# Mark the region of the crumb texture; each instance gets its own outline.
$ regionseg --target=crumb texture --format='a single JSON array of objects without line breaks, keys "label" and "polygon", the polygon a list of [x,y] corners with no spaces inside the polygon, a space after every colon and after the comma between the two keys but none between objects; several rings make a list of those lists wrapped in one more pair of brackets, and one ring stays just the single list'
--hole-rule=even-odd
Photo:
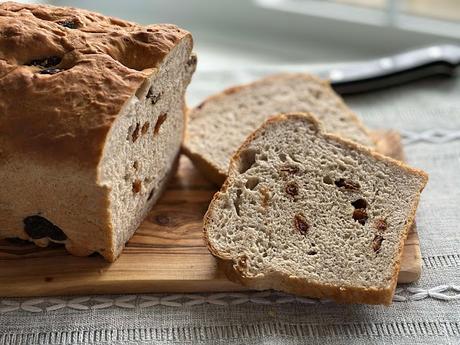
[{"label": "crumb texture", "polygon": [[184,145],[187,152],[191,153],[191,157],[198,155],[216,169],[223,175],[227,174],[230,159],[249,134],[258,128],[267,118],[278,113],[297,112],[313,112],[323,124],[327,132],[336,133],[346,138],[370,147],[374,145],[367,132],[354,113],[347,107],[339,96],[323,81],[305,74],[282,74],[262,79],[251,84],[229,89],[218,95],[211,97],[200,105],[193,109],[189,117],[187,140]]},{"label": "crumb texture", "polygon": [[426,176],[419,172],[415,172],[393,161],[376,157],[366,150],[323,134],[314,118],[300,115],[280,116],[268,122],[246,142],[232,160],[228,179],[209,207],[205,224],[205,232],[212,252],[224,260],[230,260],[237,275],[245,279],[250,287],[284,289],[291,279],[296,279],[301,286],[316,283],[337,288],[370,289],[391,289],[397,273],[401,247],[421,191],[426,183]]}]

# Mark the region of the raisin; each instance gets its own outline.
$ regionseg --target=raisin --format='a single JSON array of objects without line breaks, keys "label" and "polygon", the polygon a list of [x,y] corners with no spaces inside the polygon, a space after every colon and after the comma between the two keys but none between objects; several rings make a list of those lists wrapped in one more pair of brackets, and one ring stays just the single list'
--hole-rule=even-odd
[{"label": "raisin", "polygon": [[51,234],[51,230],[54,225],[46,219],[42,217],[38,216],[30,216],[23,219],[24,229],[27,234],[33,239],[38,239],[46,237]]},{"label": "raisin", "polygon": [[76,29],[78,28],[78,24],[75,20],[71,19],[67,19],[62,21],[60,21],[56,23],[64,27],[71,29]]},{"label": "raisin", "polygon": [[52,233],[48,236],[51,240],[58,241],[64,241],[68,238],[67,237],[63,231],[59,228],[55,226]]},{"label": "raisin", "polygon": [[62,69],[57,69],[59,68],[50,67],[52,68],[47,68],[38,72],[40,74],[53,75],[59,73],[63,71]]},{"label": "raisin", "polygon": [[380,251],[382,242],[383,242],[384,238],[380,235],[375,235],[375,236],[372,242],[372,247],[374,251],[374,252],[378,253]]},{"label": "raisin", "polygon": [[368,218],[368,216],[365,210],[363,209],[355,209],[353,213],[353,219],[362,225],[364,225]]},{"label": "raisin", "polygon": [[141,133],[142,135],[146,134],[147,130],[148,131],[150,124],[149,122],[145,122],[142,127],[141,129]]},{"label": "raisin", "polygon": [[298,195],[298,187],[296,183],[295,182],[291,182],[287,184],[285,188],[286,193],[294,197],[294,196]]},{"label": "raisin", "polygon": [[346,189],[347,190],[359,190],[360,188],[360,184],[356,182],[352,181],[348,179],[340,178],[334,182],[337,187]]},{"label": "raisin", "polygon": [[10,243],[14,245],[21,246],[23,246],[31,244],[31,242],[27,240],[23,240],[23,239],[16,237],[12,237],[14,238],[6,238],[5,240]]},{"label": "raisin", "polygon": [[302,235],[306,235],[310,227],[310,226],[304,216],[300,214],[298,214],[294,216],[294,223],[295,227]]},{"label": "raisin", "polygon": [[163,124],[167,117],[167,113],[164,113],[160,114],[154,128],[154,134],[157,134],[159,131],[162,124]]},{"label": "raisin", "polygon": [[281,173],[286,175],[290,174],[291,175],[297,174],[299,171],[300,170],[298,166],[290,165],[284,165],[284,166],[280,168]]},{"label": "raisin", "polygon": [[43,68],[47,68],[52,67],[57,65],[61,62],[61,58],[57,56],[53,56],[49,57],[41,59],[36,59],[31,61],[26,65],[42,67]]},{"label": "raisin", "polygon": [[137,123],[135,128],[132,134],[132,141],[133,143],[136,142],[136,141],[139,137],[140,125],[141,124]]},{"label": "raisin", "polygon": [[146,96],[150,100],[153,105],[157,103],[160,98],[161,98],[162,94],[161,92],[154,94],[152,90],[153,89],[149,89],[149,90]]},{"label": "raisin", "polygon": [[309,255],[316,255],[317,253],[318,252],[314,250],[310,250],[306,253]]},{"label": "raisin", "polygon": [[383,232],[387,229],[388,225],[386,221],[383,219],[377,219],[374,224],[374,226],[379,232]]},{"label": "raisin", "polygon": [[357,209],[366,209],[367,207],[367,203],[365,199],[357,199],[351,203],[354,208]]},{"label": "raisin", "polygon": [[196,105],[196,109],[198,109],[199,110],[203,108],[206,102],[205,101],[201,103],[197,106]]},{"label": "raisin", "polygon": [[194,54],[192,54],[188,60],[187,62],[187,66],[191,67],[197,64],[197,56]]},{"label": "raisin", "polygon": [[140,192],[142,187],[142,182],[139,180],[137,179],[133,182],[132,187],[133,193],[135,193],[136,194]]},{"label": "raisin", "polygon": [[136,170],[138,170],[139,166],[139,164],[137,160],[133,162],[133,168]]},{"label": "raisin", "polygon": [[23,222],[25,232],[33,239],[38,239],[48,237],[54,240],[58,241],[62,241],[68,238],[60,228],[56,226],[45,218],[37,215],[24,218]]}]

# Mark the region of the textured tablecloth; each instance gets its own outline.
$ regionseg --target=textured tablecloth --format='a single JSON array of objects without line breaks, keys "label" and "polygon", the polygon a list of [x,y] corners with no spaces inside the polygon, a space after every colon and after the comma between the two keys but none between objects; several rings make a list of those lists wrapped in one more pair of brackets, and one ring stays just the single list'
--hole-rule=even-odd
[{"label": "textured tablecloth", "polygon": [[[22,299],[0,299],[0,344],[249,344],[390,344],[460,344],[460,89],[460,78],[452,79],[434,79],[371,94],[348,97],[347,101],[370,128],[395,128],[402,132],[409,163],[430,173],[430,181],[423,194],[417,217],[423,260],[423,275],[418,283],[398,287],[394,303],[390,307],[357,305],[348,306],[269,292],[221,294],[96,296]],[[198,71],[190,89],[190,103],[196,103],[210,93],[239,81],[247,81],[276,69],[258,68],[253,70]],[[286,66],[280,69],[303,70],[301,67]]]}]

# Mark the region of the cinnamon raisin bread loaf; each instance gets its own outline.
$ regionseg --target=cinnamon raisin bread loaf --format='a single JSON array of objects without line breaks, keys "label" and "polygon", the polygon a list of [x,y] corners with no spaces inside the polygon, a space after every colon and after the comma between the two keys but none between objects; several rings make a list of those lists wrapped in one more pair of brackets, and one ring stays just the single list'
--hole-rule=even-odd
[{"label": "cinnamon raisin bread loaf", "polygon": [[247,139],[232,159],[228,178],[220,191],[214,197],[205,216],[204,230],[209,249],[220,261],[229,278],[255,289],[276,289],[307,296],[333,299],[340,302],[380,304],[391,303],[397,280],[404,241],[414,218],[420,194],[428,179],[425,173],[383,156],[355,143],[325,133],[313,116],[305,114],[289,114],[273,117]]},{"label": "cinnamon raisin bread loaf", "polygon": [[228,89],[219,94],[212,96],[199,105],[190,112],[187,127],[187,134],[183,146],[183,151],[206,176],[217,184],[222,184],[226,177],[229,163],[231,157],[249,134],[261,125],[266,119],[275,114],[295,111],[304,112],[313,112],[324,125],[326,131],[338,134],[366,146],[373,147],[374,143],[370,137],[368,132],[357,117],[331,88],[327,82],[307,74],[293,74],[285,73],[264,78],[253,83]]},{"label": "cinnamon raisin bread loaf", "polygon": [[196,66],[196,57],[191,53],[193,42],[189,33],[173,25],[166,24],[143,26],[79,9],[9,3],[0,3],[0,183],[0,238],[18,237],[46,247],[49,241],[63,243],[71,254],[87,255],[97,251],[109,261],[115,260],[163,189],[178,154],[184,131],[184,93]]}]

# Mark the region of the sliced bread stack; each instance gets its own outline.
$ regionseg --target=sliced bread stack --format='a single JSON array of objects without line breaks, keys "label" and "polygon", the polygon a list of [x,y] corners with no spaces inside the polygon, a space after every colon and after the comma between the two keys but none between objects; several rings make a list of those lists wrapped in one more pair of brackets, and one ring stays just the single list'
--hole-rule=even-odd
[{"label": "sliced bread stack", "polygon": [[[229,278],[255,289],[275,289],[307,296],[333,299],[340,302],[354,303],[387,304],[391,303],[397,281],[404,241],[414,218],[420,194],[427,181],[426,174],[350,141],[327,133],[317,119],[311,114],[296,113],[274,116],[248,137],[231,160],[228,178],[220,191],[214,197],[205,216],[204,231],[209,249],[219,260]],[[361,135],[357,125],[349,134]]]},{"label": "sliced bread stack", "polygon": [[313,112],[323,124],[326,131],[337,134],[369,147],[374,147],[374,143],[367,130],[358,118],[345,104],[342,100],[331,88],[328,83],[307,74],[281,74],[268,77],[247,85],[239,86],[228,89],[217,95],[210,97],[190,112],[189,117],[187,134],[183,147],[183,151],[206,176],[220,186],[226,178],[230,159],[249,134],[255,130],[267,119],[271,116],[279,113],[296,112]]}]

